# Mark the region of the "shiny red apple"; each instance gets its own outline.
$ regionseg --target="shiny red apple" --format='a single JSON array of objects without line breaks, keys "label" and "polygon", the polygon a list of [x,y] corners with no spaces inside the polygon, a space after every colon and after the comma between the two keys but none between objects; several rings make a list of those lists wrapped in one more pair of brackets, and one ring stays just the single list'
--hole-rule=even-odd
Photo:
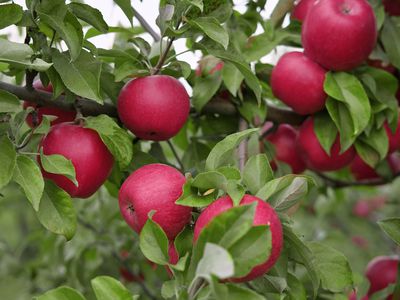
[{"label": "shiny red apple", "polygon": [[[397,274],[399,262],[399,257],[395,256],[379,256],[371,260],[367,266],[365,275],[368,279],[370,283],[370,287],[368,293],[370,296],[379,291],[384,289],[390,284],[394,284],[397,279]],[[394,300],[392,295],[387,297],[388,300]]]},{"label": "shiny red apple", "polygon": [[311,7],[316,1],[317,0],[300,0],[294,7],[291,16],[291,18],[297,20],[301,22],[304,22],[309,10]]}]

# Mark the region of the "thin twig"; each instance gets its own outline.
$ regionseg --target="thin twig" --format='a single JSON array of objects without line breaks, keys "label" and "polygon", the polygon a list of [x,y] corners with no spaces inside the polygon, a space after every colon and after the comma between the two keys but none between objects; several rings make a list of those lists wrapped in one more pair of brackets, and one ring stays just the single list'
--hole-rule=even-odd
[{"label": "thin twig", "polygon": [[167,144],[168,144],[173,154],[179,165],[182,172],[184,172],[184,166],[175,148],[170,140],[167,140]]},{"label": "thin twig", "polygon": [[165,49],[161,55],[155,67],[152,69],[151,74],[152,75],[156,75],[160,72],[163,65],[166,59],[174,40],[175,40],[175,37],[171,37],[169,40],[167,45]]},{"label": "thin twig", "polygon": [[21,144],[16,147],[17,150],[20,150],[26,147],[31,140],[34,134],[36,127],[35,127],[31,129],[29,133],[25,138]]},{"label": "thin twig", "polygon": [[152,37],[155,41],[160,41],[161,38],[159,34],[156,32],[154,30],[141,14],[133,7],[132,7],[134,14],[137,19],[142,26]]}]

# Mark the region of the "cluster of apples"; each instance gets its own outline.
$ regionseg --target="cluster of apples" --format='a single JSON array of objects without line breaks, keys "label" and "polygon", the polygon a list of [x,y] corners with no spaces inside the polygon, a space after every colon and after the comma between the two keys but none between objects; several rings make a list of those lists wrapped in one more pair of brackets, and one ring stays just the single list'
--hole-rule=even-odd
[{"label": "cluster of apples", "polygon": [[[368,292],[361,300],[367,300],[376,293],[386,288],[391,284],[395,284],[397,280],[397,272],[399,264],[400,259],[396,256],[378,256],[371,260],[368,264],[366,269],[365,274],[370,284]],[[357,300],[357,294],[353,291],[349,296],[349,300]],[[395,300],[393,295],[389,295],[385,300]]]},{"label": "cluster of apples", "polygon": [[[292,18],[302,21],[302,40],[305,52],[290,52],[283,55],[274,68],[271,75],[271,87],[275,96],[291,108],[296,113],[309,116],[298,129],[286,124],[280,125],[276,131],[265,138],[275,146],[276,154],[275,159],[290,165],[294,173],[302,173],[306,168],[316,171],[334,171],[350,165],[355,178],[359,180],[379,178],[379,175],[360,158],[352,146],[341,154],[340,136],[338,135],[330,150],[330,156],[326,153],[320,144],[314,130],[314,114],[324,109],[327,96],[324,90],[324,84],[325,76],[328,71],[350,71],[365,61],[374,48],[377,38],[376,21],[371,5],[365,0],[301,0],[293,9]],[[384,124],[389,140],[389,153],[387,160],[393,173],[398,171],[400,162],[396,154],[391,154],[400,148],[400,122],[396,131],[392,132],[387,123]],[[392,66],[388,66],[393,73],[397,70]]]},{"label": "cluster of apples", "polygon": [[[185,182],[185,178],[179,171],[172,167],[162,164],[150,164],[142,167],[133,172],[122,185],[119,195],[119,204],[122,216],[132,229],[139,233],[145,224],[151,211],[155,211],[152,218],[165,232],[169,240],[169,253],[170,263],[177,263],[179,257],[174,245],[174,239],[190,222],[192,218],[192,208],[179,205],[175,203],[182,193],[182,189]],[[254,196],[246,195],[241,200],[240,205],[245,205],[256,202],[256,210],[253,221],[253,226],[264,225],[270,225],[272,240],[272,249],[270,255],[265,262],[253,268],[246,276],[239,278],[232,278],[231,281],[238,282],[248,281],[261,276],[273,266],[279,257],[282,247],[283,241],[281,224],[279,218],[274,210],[269,204]],[[233,207],[232,199],[228,196],[223,196],[216,200],[199,214],[194,227],[194,234],[193,243],[195,244],[203,229],[217,216]]]}]

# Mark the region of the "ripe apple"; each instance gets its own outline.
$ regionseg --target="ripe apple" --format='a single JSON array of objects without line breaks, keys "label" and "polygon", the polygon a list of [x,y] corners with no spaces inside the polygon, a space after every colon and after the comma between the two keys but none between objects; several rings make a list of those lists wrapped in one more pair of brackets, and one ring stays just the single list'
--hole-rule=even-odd
[{"label": "ripe apple", "polygon": [[196,76],[201,77],[199,76],[204,76],[213,75],[216,71],[221,71],[224,65],[224,62],[217,58],[213,56],[209,55],[207,55],[200,60],[195,72]]},{"label": "ripe apple", "polygon": [[[238,282],[244,282],[252,280],[265,274],[275,263],[279,258],[283,243],[281,223],[278,216],[274,210],[269,204],[254,196],[246,195],[241,200],[240,205],[244,205],[257,202],[256,210],[253,222],[253,226],[262,225],[268,225],[270,226],[272,241],[272,248],[271,253],[265,262],[255,267],[244,277],[231,279],[231,281]],[[194,230],[194,243],[197,240],[203,228],[213,220],[217,216],[233,207],[232,199],[228,196],[223,196],[215,201],[202,212],[196,222]]]},{"label": "ripe apple", "polygon": [[384,125],[389,141],[389,151],[387,152],[391,153],[400,149],[400,118],[399,118],[396,130],[393,132],[389,127],[388,123],[385,123]]},{"label": "ripe apple", "polygon": [[306,55],[311,59],[325,68],[331,70],[341,71],[350,70],[356,67],[366,60],[376,44],[377,34],[377,30],[375,16],[372,8],[366,0],[322,0],[315,3],[310,9],[302,27],[302,40]]},{"label": "ripe apple", "polygon": [[[350,166],[350,170],[354,177],[358,180],[369,180],[380,179],[381,177],[375,170],[364,162],[359,155],[356,155]],[[390,168],[392,175],[399,173],[400,169],[400,159],[397,153],[390,153],[386,159]]]},{"label": "ripe apple", "polygon": [[[370,283],[370,287],[367,295],[371,295],[385,288],[390,284],[395,283],[397,278],[397,272],[399,261],[399,257],[393,256],[380,256],[376,257],[368,263],[365,274],[368,279]],[[387,299],[394,299],[390,295]]]},{"label": "ripe apple", "polygon": [[152,210],[156,211],[152,219],[161,226],[170,240],[173,240],[178,233],[188,224],[191,218],[191,208],[179,205],[174,203],[182,193],[182,189],[185,182],[185,177],[178,171],[174,168],[163,164],[156,163],[143,166],[132,173],[124,182],[119,192],[119,205],[121,213],[126,222],[139,234],[148,219],[148,215]]},{"label": "ripe apple", "polygon": [[294,7],[291,16],[291,18],[297,20],[301,22],[304,22],[309,10],[316,0],[300,0]]},{"label": "ripe apple", "polygon": [[150,76],[137,78],[130,81],[123,87],[119,95],[117,107],[120,118],[124,125],[138,137],[142,139],[158,141],[167,140],[177,134],[187,120],[190,108],[189,97],[183,85],[176,79],[170,76],[164,75],[154,75]]},{"label": "ripe apple", "polygon": [[396,0],[382,0],[385,10],[390,16],[400,16],[400,1]]},{"label": "ripe apple", "polygon": [[326,153],[319,142],[314,130],[314,121],[312,117],[310,117],[301,125],[296,144],[297,150],[303,158],[308,168],[315,171],[331,171],[340,169],[349,164],[353,159],[355,155],[355,151],[353,145],[343,153],[340,155],[340,138],[338,133],[335,141],[332,146],[330,152],[330,156]]},{"label": "ripe apple", "polygon": [[62,123],[53,126],[41,142],[41,146],[45,155],[58,154],[62,155],[71,161],[74,166],[77,180],[79,186],[75,186],[73,182],[63,175],[48,173],[42,169],[43,176],[54,181],[60,187],[70,194],[73,197],[86,198],[94,194],[105,181],[109,175],[112,169],[114,161],[113,156],[102,141],[97,132],[92,129],[87,128],[71,123]]},{"label": "ripe apple", "polygon": [[[169,241],[168,252],[169,259],[169,263],[174,265],[178,263],[179,259],[179,255],[175,247],[174,242],[175,241]],[[173,274],[169,266],[166,266],[166,270],[169,276],[172,278]]]},{"label": "ripe apple", "polygon": [[291,167],[293,173],[297,174],[301,173],[306,169],[305,164],[302,159],[298,152],[294,151],[296,143],[298,132],[295,128],[288,124],[281,124],[276,131],[266,136],[266,140],[273,144],[275,148],[275,159],[279,161],[286,163]]},{"label": "ripe apple", "polygon": [[[58,118],[51,121],[50,124],[53,125],[65,122],[73,122],[76,116],[76,111],[65,111],[55,107],[39,107],[36,109],[37,113],[37,126],[41,123],[44,115],[54,116]],[[53,89],[51,83],[46,87],[43,86],[40,80],[37,80],[33,83],[33,87],[36,89],[52,93]],[[23,106],[24,109],[31,107],[36,108],[37,104],[28,101],[24,101]],[[32,114],[29,114],[26,119],[27,124],[32,128],[34,127]]]},{"label": "ripe apple", "polygon": [[355,216],[362,218],[368,218],[372,212],[374,210],[372,210],[369,202],[371,201],[365,199],[361,199],[357,201],[353,207],[352,212]]},{"label": "ripe apple", "polygon": [[271,87],[275,96],[291,108],[297,113],[303,115],[312,114],[321,110],[324,108],[327,96],[324,91],[323,87],[326,71],[316,63],[311,60],[300,52],[290,52],[283,55],[279,60],[277,64],[274,68],[271,75]]}]

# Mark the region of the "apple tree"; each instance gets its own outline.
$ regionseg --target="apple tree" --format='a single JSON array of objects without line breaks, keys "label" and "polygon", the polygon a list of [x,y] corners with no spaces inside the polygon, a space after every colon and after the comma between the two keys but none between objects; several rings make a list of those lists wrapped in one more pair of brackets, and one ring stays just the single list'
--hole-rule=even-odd
[{"label": "apple tree", "polygon": [[[0,29],[14,28],[20,40],[4,35],[0,38],[0,237],[0,299],[74,300],[179,299],[286,299],[400,299],[400,203],[399,199],[400,149],[400,2],[396,0],[280,0],[275,3],[266,0],[246,1],[216,0],[163,0],[153,7],[145,1],[133,4],[127,0],[110,1],[129,21],[130,26],[109,26],[103,16],[105,12],[82,1],[44,0],[2,1],[0,5]],[[158,12],[155,29],[135,8],[136,4]],[[114,40],[111,47],[103,48],[95,44],[98,38]],[[177,52],[175,44],[184,41],[186,50]]]}]

